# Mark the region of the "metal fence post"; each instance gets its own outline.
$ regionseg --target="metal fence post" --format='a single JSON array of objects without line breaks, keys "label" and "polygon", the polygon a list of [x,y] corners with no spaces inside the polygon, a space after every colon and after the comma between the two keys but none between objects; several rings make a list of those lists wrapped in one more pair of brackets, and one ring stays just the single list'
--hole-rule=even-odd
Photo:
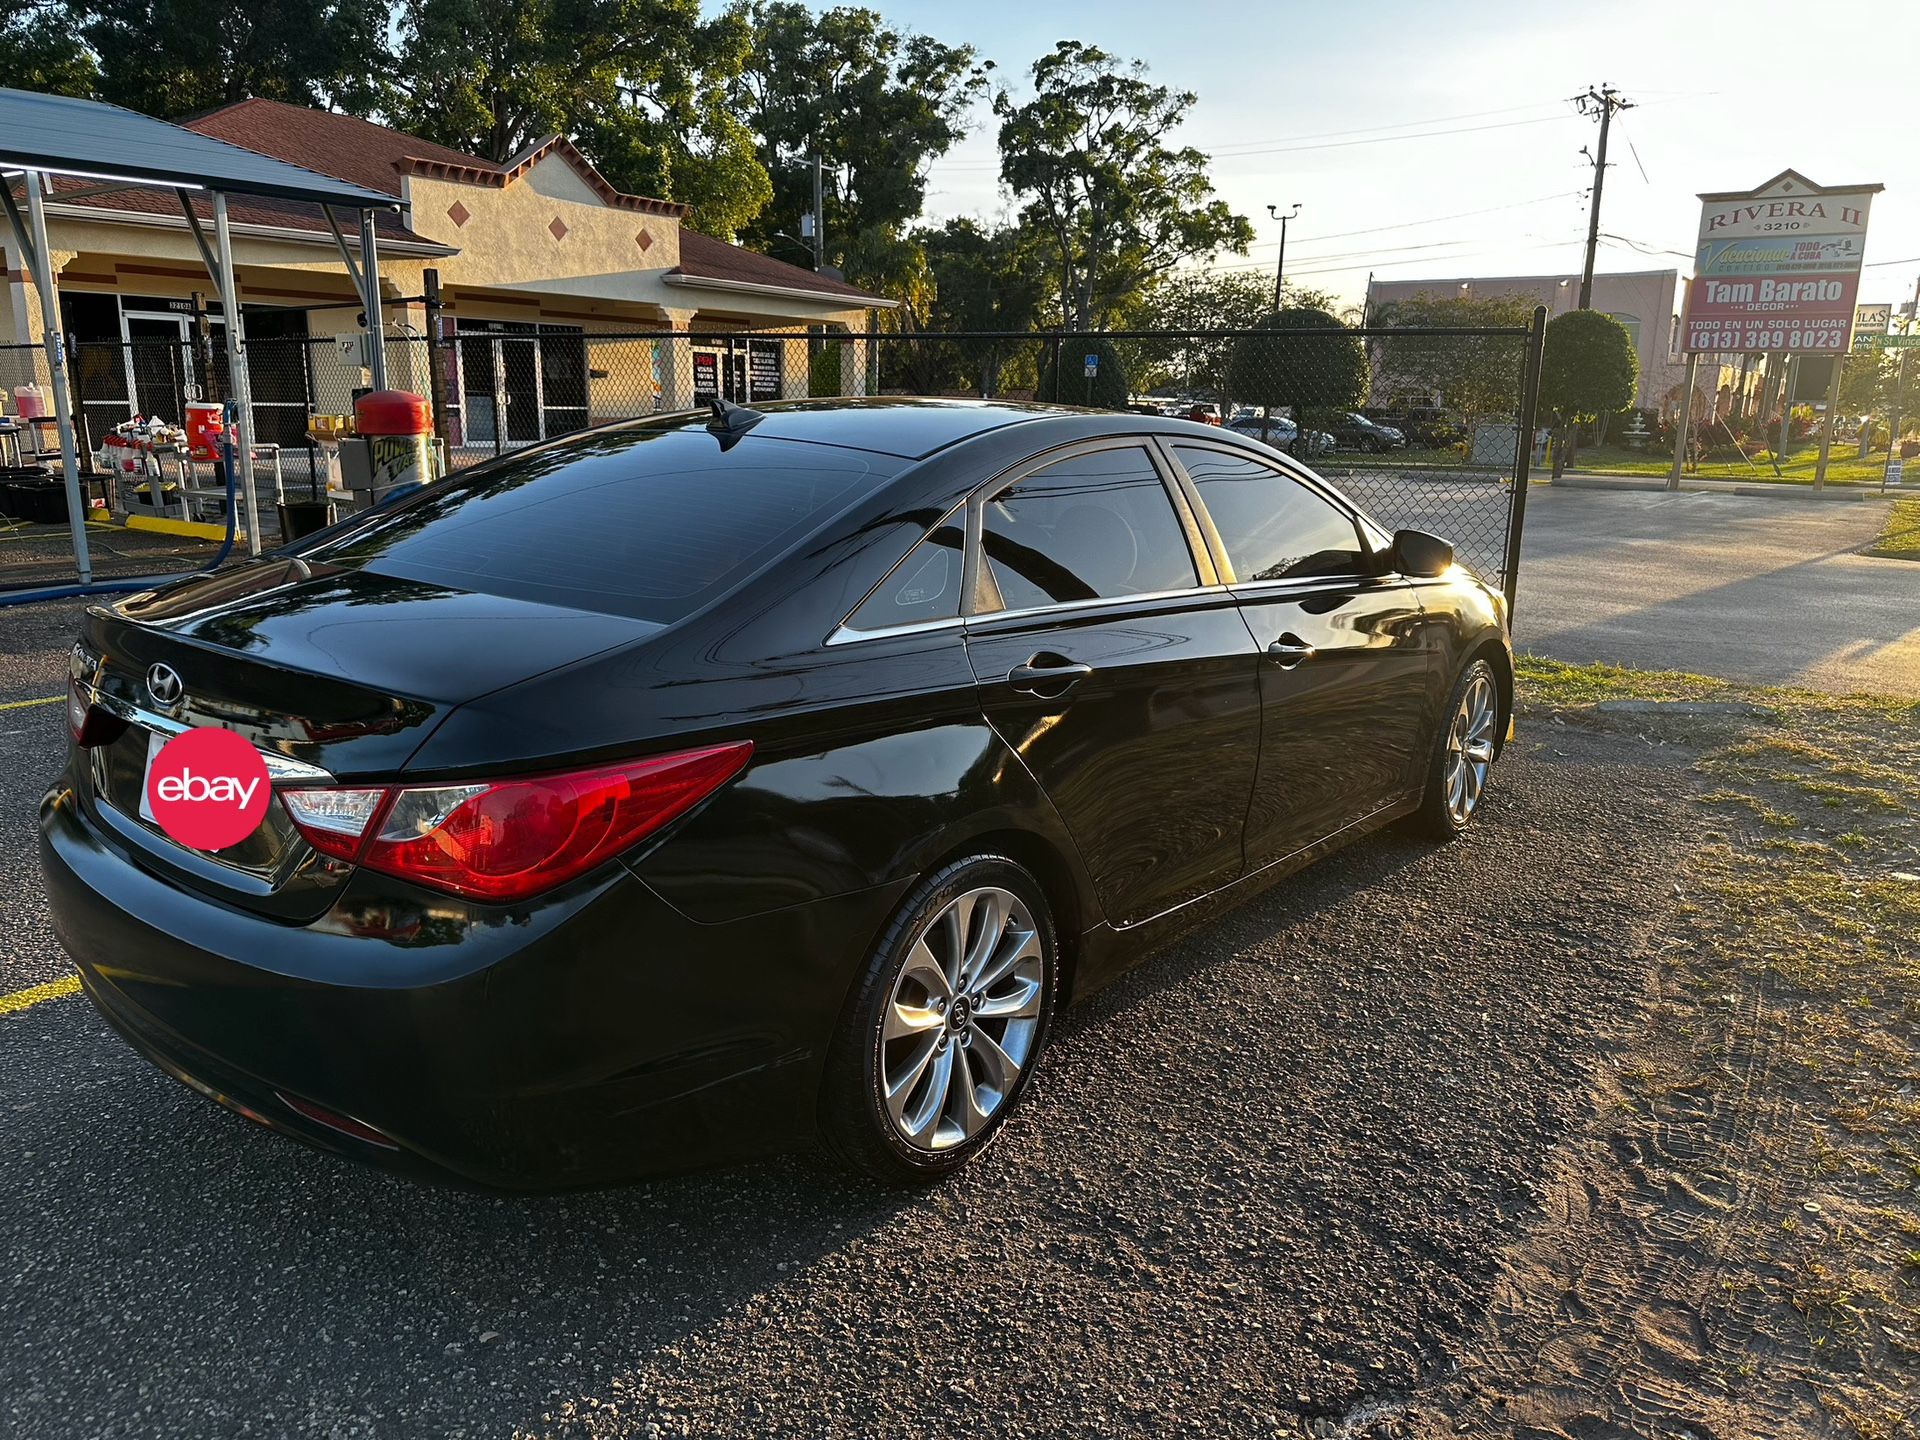
[{"label": "metal fence post", "polygon": [[449,442],[449,427],[446,359],[441,340],[443,306],[438,269],[429,267],[423,270],[423,280],[430,400],[435,435],[445,447]]},{"label": "metal fence post", "polygon": [[1548,311],[1544,305],[1535,308],[1527,339],[1517,431],[1517,446],[1503,572],[1503,589],[1507,602],[1510,633],[1517,598],[1518,576],[1527,497],[1530,481],[1532,452]]}]

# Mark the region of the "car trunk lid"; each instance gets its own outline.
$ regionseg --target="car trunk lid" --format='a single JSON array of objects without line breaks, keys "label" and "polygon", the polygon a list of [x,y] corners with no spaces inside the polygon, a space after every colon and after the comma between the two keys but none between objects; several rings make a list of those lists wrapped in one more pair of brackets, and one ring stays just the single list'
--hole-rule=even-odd
[{"label": "car trunk lid", "polygon": [[181,883],[292,921],[323,912],[352,867],[315,854],[276,799],[253,836],[216,854],[191,850],[167,838],[141,810],[152,737],[211,725],[238,732],[266,756],[275,784],[395,778],[434,728],[461,703],[603,650],[636,641],[659,628],[645,621],[569,609],[347,568],[321,568],[291,559],[244,568],[89,611],[80,648],[100,705],[132,722],[116,739],[85,752],[85,804],[148,865]]}]

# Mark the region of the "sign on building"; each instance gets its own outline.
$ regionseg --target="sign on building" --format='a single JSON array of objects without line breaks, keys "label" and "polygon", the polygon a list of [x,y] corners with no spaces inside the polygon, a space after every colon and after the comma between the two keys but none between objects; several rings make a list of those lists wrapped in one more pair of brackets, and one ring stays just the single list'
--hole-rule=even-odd
[{"label": "sign on building", "polygon": [[1892,303],[1863,303],[1856,307],[1854,322],[1852,350],[1856,353],[1869,353],[1883,347],[1892,313]]},{"label": "sign on building", "polygon": [[1850,344],[1871,198],[1884,188],[1880,184],[1822,187],[1789,169],[1753,192],[1704,193],[1694,275],[1689,288],[1683,349],[1697,353],[1792,352],[1845,352]]}]

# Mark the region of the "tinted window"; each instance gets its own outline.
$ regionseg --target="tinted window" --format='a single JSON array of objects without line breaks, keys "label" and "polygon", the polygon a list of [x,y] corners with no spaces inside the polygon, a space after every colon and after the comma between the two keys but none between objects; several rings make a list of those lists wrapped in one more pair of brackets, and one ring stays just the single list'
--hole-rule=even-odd
[{"label": "tinted window", "polygon": [[961,523],[943,524],[918,543],[847,622],[851,629],[870,630],[923,621],[951,618],[958,615],[963,569],[965,533]]},{"label": "tinted window", "polygon": [[305,557],[450,587],[670,623],[718,595],[775,556],[829,514],[879,485],[898,465],[884,456],[750,437],[725,450],[704,429],[620,430],[549,448],[441,484]]},{"label": "tinted window", "polygon": [[1239,581],[1272,580],[1367,573],[1368,565],[1352,518],[1307,487],[1252,458],[1199,447],[1175,446],[1175,452],[1188,472],[1220,536]]},{"label": "tinted window", "polygon": [[1193,587],[1198,581],[1184,532],[1151,459],[1144,449],[1132,446],[1077,456],[1034,472],[988,503],[983,522],[983,552],[1006,608],[1016,609]]}]

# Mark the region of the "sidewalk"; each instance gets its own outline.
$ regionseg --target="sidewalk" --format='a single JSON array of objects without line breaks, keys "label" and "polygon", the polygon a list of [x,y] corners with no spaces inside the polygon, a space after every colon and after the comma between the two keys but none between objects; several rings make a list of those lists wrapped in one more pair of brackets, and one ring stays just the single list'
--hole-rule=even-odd
[{"label": "sidewalk", "polygon": [[[1920,492],[1920,487],[1900,487],[1884,490],[1877,486],[1833,482],[1818,490],[1806,483],[1726,480],[1683,476],[1679,488],[1686,491],[1807,500],[1888,500]],[[1607,474],[1575,470],[1553,480],[1536,470],[1534,483],[1550,483],[1562,488],[1580,489],[1661,492],[1669,489],[1665,477]]]}]

